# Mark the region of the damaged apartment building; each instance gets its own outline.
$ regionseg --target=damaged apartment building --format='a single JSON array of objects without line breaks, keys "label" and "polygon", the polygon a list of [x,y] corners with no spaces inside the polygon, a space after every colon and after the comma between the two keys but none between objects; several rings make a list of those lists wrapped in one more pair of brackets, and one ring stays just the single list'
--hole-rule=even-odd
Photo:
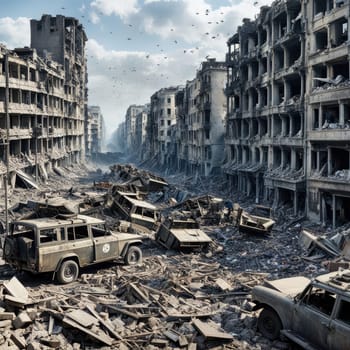
[{"label": "damaged apartment building", "polygon": [[[82,26],[76,19],[70,17],[42,15],[41,20],[31,20],[31,47],[10,50],[2,45],[0,49],[0,130],[1,177],[6,173],[6,164],[8,164],[10,179],[12,185],[26,181],[29,175],[39,176],[45,179],[49,171],[53,168],[78,162],[85,157],[84,130],[84,120],[87,95],[86,82],[87,78],[85,54],[85,43],[87,39]],[[9,153],[9,159],[6,159],[7,149]]]},{"label": "damaged apartment building", "polygon": [[262,7],[259,15],[254,21],[244,19],[242,24],[228,42],[228,52],[226,56],[227,70],[227,116],[225,140],[226,148],[226,161],[223,167],[231,186],[248,195],[254,196],[257,203],[262,199],[273,201],[275,206],[285,203],[292,203],[295,213],[304,210],[306,192],[304,131],[305,113],[304,109],[305,81],[305,36],[301,2],[297,0],[277,1],[270,7]]},{"label": "damaged apartment building", "polygon": [[350,221],[350,92],[349,69],[349,1],[328,1],[314,0],[306,3],[306,30],[309,34],[306,38],[307,52],[307,79],[308,101],[306,105],[307,121],[307,137],[306,141],[307,159],[307,207],[309,216],[326,223],[339,224]]},{"label": "damaged apartment building", "polygon": [[226,161],[223,168],[232,186],[249,195],[254,195],[257,203],[264,198],[276,206],[291,202],[296,213],[305,211],[310,218],[335,225],[350,220],[349,204],[350,200],[350,150],[349,146],[350,132],[350,115],[349,50],[348,35],[349,3],[344,1],[313,0],[308,2],[288,0],[275,2],[269,7],[262,7],[255,21],[245,20],[228,42],[228,52],[226,56],[228,82],[226,92],[228,102],[225,140],[226,148]]},{"label": "damaged apartment building", "polygon": [[93,159],[97,153],[101,153],[104,147],[103,143],[105,131],[104,121],[100,106],[88,106],[87,111],[87,117],[85,123],[85,153],[86,159]]},{"label": "damaged apartment building", "polygon": [[177,170],[186,172],[190,174],[196,174],[204,176],[220,173],[223,159],[224,149],[224,141],[226,106],[226,99],[224,91],[226,80],[226,67],[225,62],[218,62],[214,59],[209,59],[202,63],[194,79],[187,82],[185,88],[177,94],[176,98],[177,116],[177,127],[176,148]]}]

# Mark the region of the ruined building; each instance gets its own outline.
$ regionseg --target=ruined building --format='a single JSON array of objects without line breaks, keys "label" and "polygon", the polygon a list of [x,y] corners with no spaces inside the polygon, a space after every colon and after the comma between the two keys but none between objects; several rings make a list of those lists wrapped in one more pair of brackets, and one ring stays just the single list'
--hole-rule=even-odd
[{"label": "ruined building", "polygon": [[305,117],[304,99],[305,91],[305,34],[301,3],[297,0],[273,2],[272,7],[262,7],[259,16],[253,21],[245,19],[234,35],[228,40],[227,67],[227,118],[225,139],[227,158],[223,167],[232,187],[248,195],[254,195],[257,203],[263,198],[271,201],[276,205],[287,203],[292,203],[295,213],[304,210],[306,183],[304,129]]},{"label": "ruined building", "polygon": [[165,167],[169,166],[171,159],[170,153],[171,145],[171,126],[176,124],[175,97],[176,93],[179,91],[180,87],[170,87],[166,88],[163,88],[155,93],[151,96],[149,116],[147,129],[149,142],[148,146],[147,155],[157,158],[160,164]]},{"label": "ruined building", "polygon": [[[28,175],[40,176],[45,179],[52,168],[80,161],[84,156],[84,109],[86,93],[84,48],[86,39],[85,33],[77,21],[71,18],[43,16],[41,21],[31,21],[32,48],[25,47],[20,49],[10,50],[2,46],[0,50],[0,153],[1,157],[0,172],[2,177],[6,172],[5,161],[9,163],[9,172],[11,184],[27,182]],[[50,56],[50,45],[56,43],[57,48],[57,56]],[[65,56],[70,64],[76,67],[69,72],[63,64]],[[9,146],[9,159],[6,159],[7,145]],[[58,56],[59,47],[61,51],[61,60]],[[47,52],[42,46],[47,43]],[[67,48],[68,44],[72,45],[69,52]]]},{"label": "ruined building", "polygon": [[85,123],[85,148],[86,158],[89,159],[93,157],[97,153],[101,153],[104,147],[103,143],[105,131],[104,124],[104,120],[99,106],[89,106],[88,109],[87,116]]},{"label": "ruined building", "polygon": [[307,136],[306,141],[307,163],[307,207],[308,215],[323,222],[333,223],[334,226],[350,219],[350,111],[349,53],[349,1],[326,1],[314,0],[306,3],[306,32],[310,34],[306,36],[306,60],[307,78],[306,82],[307,98],[306,113],[307,117],[306,124]]},{"label": "ruined building", "polygon": [[194,79],[187,82],[186,87],[177,96],[177,130],[178,170],[192,174],[196,173],[200,175],[207,176],[214,173],[220,173],[224,151],[224,124],[226,113],[226,98],[224,93],[224,89],[226,82],[226,67],[224,62],[218,62],[214,59],[209,59],[202,63]]},{"label": "ruined building", "polygon": [[136,152],[137,150],[137,144],[139,144],[139,142],[136,137],[136,116],[140,113],[147,111],[147,106],[145,105],[130,105],[127,110],[126,113],[125,118],[126,148],[129,152]]}]

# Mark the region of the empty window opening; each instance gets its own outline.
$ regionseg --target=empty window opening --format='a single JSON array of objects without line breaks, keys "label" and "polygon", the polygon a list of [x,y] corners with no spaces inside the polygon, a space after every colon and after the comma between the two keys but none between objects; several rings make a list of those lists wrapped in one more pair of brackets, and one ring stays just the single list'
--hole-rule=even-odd
[{"label": "empty window opening", "polygon": [[267,57],[263,57],[260,62],[260,74],[263,74],[267,72]]},{"label": "empty window opening", "polygon": [[299,171],[300,170],[303,168],[304,163],[304,159],[303,152],[302,150],[297,150],[295,156],[296,156],[295,159],[295,170]]},{"label": "empty window opening", "polygon": [[317,129],[320,128],[319,121],[319,108],[314,108],[313,111],[313,129]]},{"label": "empty window opening", "polygon": [[291,118],[292,124],[291,135],[295,137],[296,136],[302,137],[301,136],[301,119],[302,119],[301,115],[293,115]]},{"label": "empty window opening", "polygon": [[254,79],[258,76],[259,72],[258,73],[259,65],[257,61],[253,61],[251,65],[252,77],[252,79]]},{"label": "empty window opening", "polygon": [[287,89],[286,100],[290,99],[291,98],[298,98],[300,97],[301,89],[301,79],[298,75],[297,77],[293,78],[287,80]]},{"label": "empty window opening", "polygon": [[342,171],[345,170],[349,170],[349,151],[347,150],[336,148],[332,148],[331,151],[331,165],[332,169],[331,174],[334,175],[342,175]]},{"label": "empty window opening", "polygon": [[330,35],[331,47],[336,47],[341,45],[347,42],[348,38],[348,21],[346,18],[342,18],[330,24]]},{"label": "empty window opening", "polygon": [[315,46],[316,50],[323,50],[327,48],[328,42],[328,34],[327,29],[322,29],[322,30],[315,32]]},{"label": "empty window opening", "polygon": [[243,65],[241,70],[242,74],[241,72],[242,76],[242,81],[244,82],[248,81],[248,67],[247,65]]},{"label": "empty window opening", "polygon": [[255,155],[254,153],[255,157],[255,161],[256,163],[260,163],[260,152],[259,148],[255,147],[254,151]]},{"label": "empty window opening", "polygon": [[300,58],[301,54],[301,43],[298,41],[294,42],[293,41],[293,45],[288,46],[287,50],[286,61],[286,66],[288,67],[292,65]]},{"label": "empty window opening", "polygon": [[249,104],[248,93],[244,93],[243,96],[243,111],[248,111],[248,107],[249,109],[248,104]]},{"label": "empty window opening", "polygon": [[267,122],[266,118],[261,118],[263,119],[259,119],[260,129],[260,136],[266,135],[267,133]]},{"label": "empty window opening", "polygon": [[249,125],[247,120],[243,120],[242,123],[242,129],[243,127],[242,133],[242,137],[244,138],[248,137],[249,133]]},{"label": "empty window opening", "polygon": [[268,147],[262,147],[262,162],[263,164],[267,164],[268,158]]},{"label": "empty window opening", "polygon": [[281,81],[280,83],[276,83],[274,90],[275,94],[274,97],[274,104],[278,105],[284,102],[285,102],[284,89],[284,85]]},{"label": "empty window opening", "polygon": [[267,31],[264,29],[263,29],[259,32],[260,34],[260,45],[262,45],[266,43],[267,39]]},{"label": "empty window opening", "polygon": [[251,131],[251,136],[253,137],[257,135],[258,133],[258,122],[256,118],[253,118],[251,124],[252,122],[251,126],[252,124]]},{"label": "empty window opening", "polygon": [[349,63],[346,59],[346,61],[335,63],[331,66],[332,74],[334,79],[338,77],[338,76],[342,76],[345,80],[349,80]]},{"label": "empty window opening", "polygon": [[322,115],[322,128],[326,128],[330,126],[330,124],[338,124],[339,122],[339,105],[337,104],[335,105],[327,105],[323,106]]},{"label": "empty window opening", "polygon": [[287,16],[286,12],[283,12],[276,18],[273,24],[275,41],[281,38],[286,34],[287,24]]},{"label": "empty window opening", "polygon": [[250,89],[250,95],[249,93],[250,99],[250,106],[249,106],[251,110],[255,110],[256,107],[258,103],[258,93],[256,89]]},{"label": "empty window opening", "polygon": [[291,151],[290,149],[286,149],[282,151],[283,155],[282,160],[282,168],[290,168],[291,160]]},{"label": "empty window opening", "polygon": [[274,147],[273,150],[273,168],[277,168],[280,167],[281,163],[281,149],[276,147]]},{"label": "empty window opening", "polygon": [[317,14],[323,15],[327,10],[327,0],[314,0],[313,4],[314,10],[314,16],[319,15]]},{"label": "empty window opening", "polygon": [[261,88],[260,91],[260,102],[261,100],[260,104],[262,107],[266,107],[268,104],[268,99],[267,88]]},{"label": "empty window opening", "polygon": [[273,125],[272,136],[274,137],[280,135],[282,130],[282,123],[281,119],[278,115],[274,115],[273,117],[272,115],[273,121]]},{"label": "empty window opening", "polygon": [[284,66],[284,54],[283,49],[279,47],[280,48],[275,49],[275,71],[277,71],[283,68]]},{"label": "empty window opening", "polygon": [[321,78],[323,79],[327,78],[327,67],[324,65],[317,65],[313,66],[313,87],[315,88],[321,86],[325,84],[325,82],[317,79],[317,78]]}]

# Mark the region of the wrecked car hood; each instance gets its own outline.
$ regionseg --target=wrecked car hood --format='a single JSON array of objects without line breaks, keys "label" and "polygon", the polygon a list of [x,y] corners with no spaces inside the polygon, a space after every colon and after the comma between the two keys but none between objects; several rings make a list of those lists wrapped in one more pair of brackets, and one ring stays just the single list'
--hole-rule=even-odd
[{"label": "wrecked car hood", "polygon": [[171,229],[170,231],[180,242],[184,242],[188,241],[191,242],[211,242],[211,238],[210,238],[200,229]]},{"label": "wrecked car hood", "polygon": [[310,282],[310,279],[307,278],[302,276],[297,276],[299,277],[293,277],[280,279],[272,281],[265,281],[264,286],[274,289],[286,295],[287,296],[293,297],[302,292]]}]

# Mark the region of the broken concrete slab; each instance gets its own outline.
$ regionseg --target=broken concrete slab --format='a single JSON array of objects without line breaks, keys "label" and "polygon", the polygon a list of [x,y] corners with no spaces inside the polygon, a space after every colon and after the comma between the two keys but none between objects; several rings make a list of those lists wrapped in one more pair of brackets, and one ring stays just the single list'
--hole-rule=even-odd
[{"label": "broken concrete slab", "polygon": [[196,328],[206,339],[211,340],[217,340],[228,341],[233,340],[233,336],[229,333],[223,332],[204,322],[198,319],[196,319],[192,320],[193,324]]}]

